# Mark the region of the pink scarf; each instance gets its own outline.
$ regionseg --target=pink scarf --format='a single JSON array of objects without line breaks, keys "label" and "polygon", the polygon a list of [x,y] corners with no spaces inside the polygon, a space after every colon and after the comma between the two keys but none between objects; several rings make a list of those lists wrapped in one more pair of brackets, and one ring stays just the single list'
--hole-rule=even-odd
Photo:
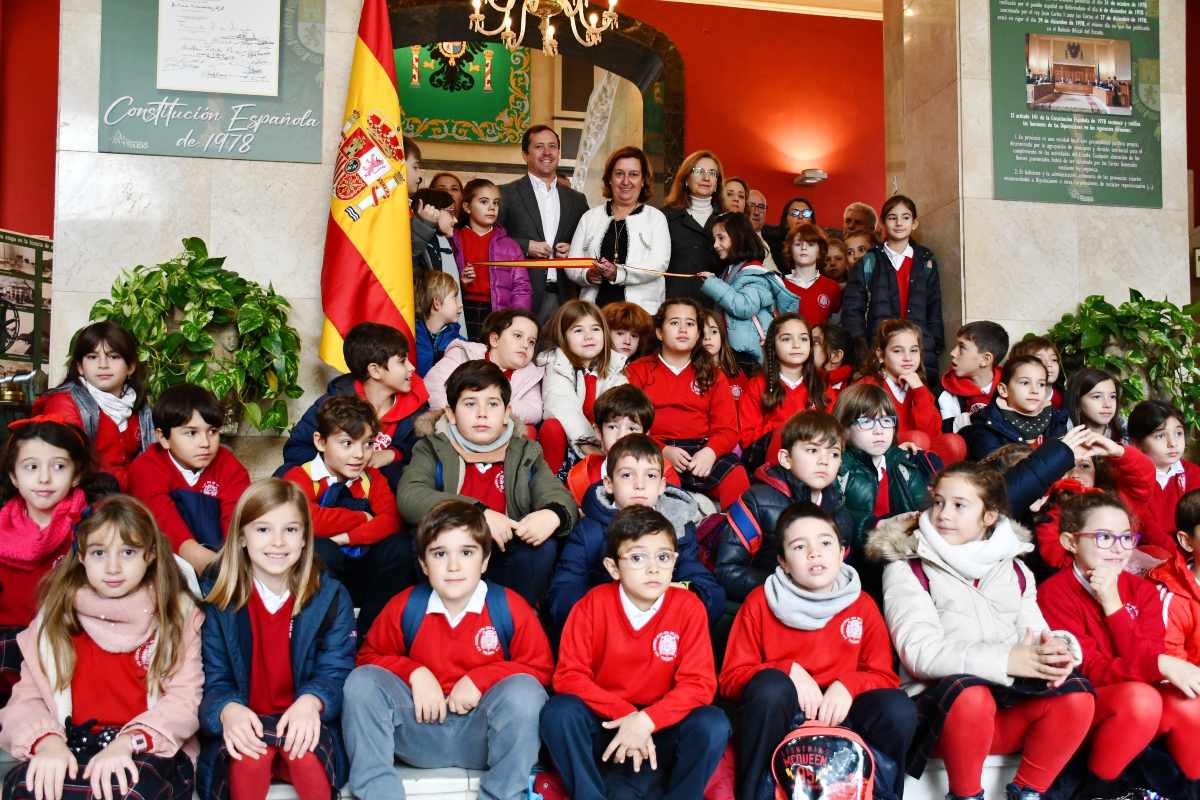
[{"label": "pink scarf", "polygon": [[0,509],[0,564],[10,567],[29,569],[56,553],[73,534],[73,528],[87,503],[82,489],[75,489],[55,507],[49,524],[41,529],[29,516],[25,500],[19,496],[13,498]]},{"label": "pink scarf", "polygon": [[82,586],[75,594],[74,607],[84,632],[104,650],[111,653],[126,653],[136,650],[150,639],[156,631],[156,601],[151,588],[144,586],[120,598],[104,598],[89,586]]}]

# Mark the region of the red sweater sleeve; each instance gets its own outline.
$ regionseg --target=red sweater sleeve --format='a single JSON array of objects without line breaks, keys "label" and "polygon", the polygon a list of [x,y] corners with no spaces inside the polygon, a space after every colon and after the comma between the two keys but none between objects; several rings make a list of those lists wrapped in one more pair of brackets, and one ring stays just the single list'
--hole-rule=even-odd
[{"label": "red sweater sleeve", "polygon": [[349,544],[354,545],[366,545],[373,544],[400,531],[401,523],[395,497],[385,477],[377,469],[371,468],[368,473],[370,478],[370,490],[368,497],[372,518],[349,530]]},{"label": "red sweater sleeve", "polygon": [[720,370],[716,370],[716,378],[709,390],[710,403],[709,408],[709,425],[707,446],[711,448],[718,457],[730,452],[738,445],[737,417],[738,412],[728,380]]},{"label": "red sweater sleeve", "polygon": [[893,667],[893,655],[889,632],[875,602],[865,594],[859,608],[863,622],[863,631],[858,663],[854,671],[836,678],[854,697],[871,690],[899,688],[899,679]]},{"label": "red sweater sleeve", "polygon": [[593,653],[597,639],[594,630],[601,610],[595,601],[596,593],[591,593],[578,604],[569,615],[560,640],[558,663],[553,676],[553,688],[556,693],[576,695],[596,714],[608,720],[621,718],[637,710],[635,706],[614,693],[603,688],[596,683],[595,678]]},{"label": "red sweater sleeve", "polygon": [[401,623],[404,607],[411,592],[410,588],[393,597],[373,622],[365,640],[357,655],[357,666],[372,665],[388,670],[408,683],[412,672],[423,665],[408,656],[403,637]]},{"label": "red sweater sleeve", "polygon": [[174,466],[170,464],[162,450],[156,446],[146,451],[132,462],[129,472],[129,493],[144,503],[153,515],[159,527],[171,543],[173,551],[177,553],[184,542],[193,539],[191,532],[168,493],[171,489],[170,476]]},{"label": "red sweater sleeve", "polygon": [[509,649],[509,660],[496,661],[473,669],[466,673],[482,694],[501,680],[516,674],[529,674],[544,686],[548,686],[554,670],[554,664],[548,640],[538,619],[525,600],[511,590],[505,590],[513,619],[514,633]]},{"label": "red sweater sleeve", "polygon": [[1118,492],[1135,515],[1140,518],[1152,496],[1156,483],[1156,469],[1150,458],[1132,445],[1125,445],[1122,457],[1106,459],[1113,469],[1115,484]]},{"label": "red sweater sleeve", "polygon": [[364,512],[338,507],[321,507],[314,489],[314,482],[302,467],[297,466],[286,472],[284,478],[298,486],[307,498],[313,523],[314,535],[318,538],[327,538],[347,532],[361,524],[366,517]]},{"label": "red sweater sleeve", "polygon": [[776,669],[789,674],[793,662],[798,659],[766,660],[763,639],[765,624],[764,613],[771,613],[762,598],[762,588],[756,588],[747,599],[737,613],[728,639],[723,666],[719,678],[720,691],[723,697],[735,701],[740,700],[745,687],[754,676],[767,669]]},{"label": "red sweater sleeve", "polygon": [[941,423],[941,416],[936,404],[934,396],[928,387],[922,386],[919,388],[910,390],[911,411],[915,428],[923,432],[932,438],[936,438],[942,434]]},{"label": "red sweater sleeve", "polygon": [[1047,518],[1035,526],[1035,530],[1039,552],[1046,564],[1056,569],[1062,569],[1070,567],[1074,559],[1063,547],[1060,540],[1060,524],[1061,508],[1056,504],[1044,510]]},{"label": "red sweater sleeve", "polygon": [[662,698],[643,709],[654,723],[657,730],[677,724],[692,711],[711,702],[715,694],[717,685],[713,651],[707,624],[707,613],[702,603],[695,594],[680,591],[676,601],[687,606],[678,649],[679,655],[679,664],[675,672],[673,686]]},{"label": "red sweater sleeve", "polygon": [[[73,424],[82,428],[82,419],[74,400],[69,392],[63,391],[45,395],[35,403],[34,413],[56,416],[68,423]],[[131,417],[131,421],[136,423],[136,418]]]},{"label": "red sweater sleeve", "polygon": [[739,440],[742,447],[747,447],[763,435],[765,425],[761,397],[766,384],[756,375],[749,382],[738,403],[738,411],[741,430]]}]

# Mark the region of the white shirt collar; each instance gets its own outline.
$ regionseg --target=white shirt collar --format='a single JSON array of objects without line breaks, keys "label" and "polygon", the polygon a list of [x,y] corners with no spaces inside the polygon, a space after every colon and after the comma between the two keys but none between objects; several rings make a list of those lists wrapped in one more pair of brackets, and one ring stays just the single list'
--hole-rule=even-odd
[{"label": "white shirt collar", "polygon": [[885,242],[883,245],[883,249],[892,265],[896,270],[900,269],[905,258],[911,258],[914,253],[911,244],[907,245],[904,251],[900,253],[896,253],[889,248]]},{"label": "white shirt collar", "polygon": [[876,456],[871,458],[877,470],[877,479],[881,482],[886,474],[886,459],[884,455]]},{"label": "white shirt collar", "polygon": [[189,486],[195,486],[204,470],[192,470],[184,466],[168,451],[168,455],[172,463],[182,476]]},{"label": "white shirt collar", "polygon": [[815,505],[820,506],[822,498],[822,490],[810,490],[810,502]]},{"label": "white shirt collar", "polygon": [[789,279],[798,286],[807,289],[816,283],[820,276],[819,271],[814,271],[811,276],[805,277],[800,277],[793,273],[789,275]]},{"label": "white shirt collar", "polygon": [[537,176],[530,172],[527,176],[531,183],[536,193],[549,194],[553,193],[556,194],[557,184],[557,177],[553,175],[549,183],[545,180]]},{"label": "white shirt collar", "polygon": [[639,630],[649,623],[662,607],[666,593],[659,597],[648,610],[643,611],[632,602],[622,587],[618,584],[618,590],[622,607],[634,631]]},{"label": "white shirt collar", "polygon": [[890,374],[885,373],[884,376],[887,383],[893,394],[900,402],[904,401],[909,387],[897,383]]},{"label": "white shirt collar", "polygon": [[[308,468],[309,476],[315,481],[323,481],[328,479],[331,484],[343,482],[342,478],[332,473],[324,461],[323,456],[319,455],[309,463]],[[350,485],[361,478],[361,475],[345,482]]]},{"label": "white shirt collar", "polygon": [[441,614],[445,616],[450,627],[455,628],[468,613],[479,614],[483,611],[486,599],[487,587],[484,581],[480,580],[464,608],[456,615],[451,614],[436,591],[431,592],[426,609],[426,614]]},{"label": "white shirt collar", "polygon": [[258,594],[263,605],[270,614],[274,614],[282,608],[290,596],[290,591],[285,587],[282,594],[276,594],[268,587],[256,577],[253,580],[254,587]]},{"label": "white shirt collar", "polygon": [[793,390],[799,387],[803,382],[803,377],[799,378],[794,383],[781,373],[780,372],[779,379],[788,389]]},{"label": "white shirt collar", "polygon": [[663,365],[666,366],[674,375],[678,376],[690,366],[691,366],[690,362],[679,368],[674,367],[664,359],[660,352],[658,356]]},{"label": "white shirt collar", "polygon": [[1172,477],[1185,473],[1185,469],[1181,460],[1175,462],[1165,470],[1156,469],[1156,478],[1160,488],[1165,489],[1167,484]]}]

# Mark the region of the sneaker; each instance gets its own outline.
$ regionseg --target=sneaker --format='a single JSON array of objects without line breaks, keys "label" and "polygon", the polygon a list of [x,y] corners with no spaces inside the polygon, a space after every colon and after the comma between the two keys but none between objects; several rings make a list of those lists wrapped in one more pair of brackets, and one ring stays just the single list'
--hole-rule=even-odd
[{"label": "sneaker", "polygon": [[945,800],[985,800],[985,796],[983,790],[979,793],[971,796],[961,796],[949,793],[945,796]]},{"label": "sneaker", "polygon": [[1042,796],[1041,792],[1029,788],[1021,787],[1014,783],[1009,783],[1006,788],[1006,800],[1041,800]]}]

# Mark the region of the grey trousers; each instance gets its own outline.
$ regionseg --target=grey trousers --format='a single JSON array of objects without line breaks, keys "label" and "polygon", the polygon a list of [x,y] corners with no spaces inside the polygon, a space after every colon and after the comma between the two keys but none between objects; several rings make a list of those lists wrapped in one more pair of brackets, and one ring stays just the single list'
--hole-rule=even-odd
[{"label": "grey trousers", "polygon": [[478,788],[481,800],[525,800],[529,778],[539,754],[539,717],[548,695],[534,677],[524,674],[507,677],[485,692],[478,706],[466,715],[448,714],[443,723],[418,724],[410,687],[392,672],[376,666],[361,666],[352,671],[345,684],[342,727],[350,762],[350,788],[358,800],[402,800],[405,796],[403,785],[394,768],[395,759],[417,768],[455,767],[485,771]]}]

